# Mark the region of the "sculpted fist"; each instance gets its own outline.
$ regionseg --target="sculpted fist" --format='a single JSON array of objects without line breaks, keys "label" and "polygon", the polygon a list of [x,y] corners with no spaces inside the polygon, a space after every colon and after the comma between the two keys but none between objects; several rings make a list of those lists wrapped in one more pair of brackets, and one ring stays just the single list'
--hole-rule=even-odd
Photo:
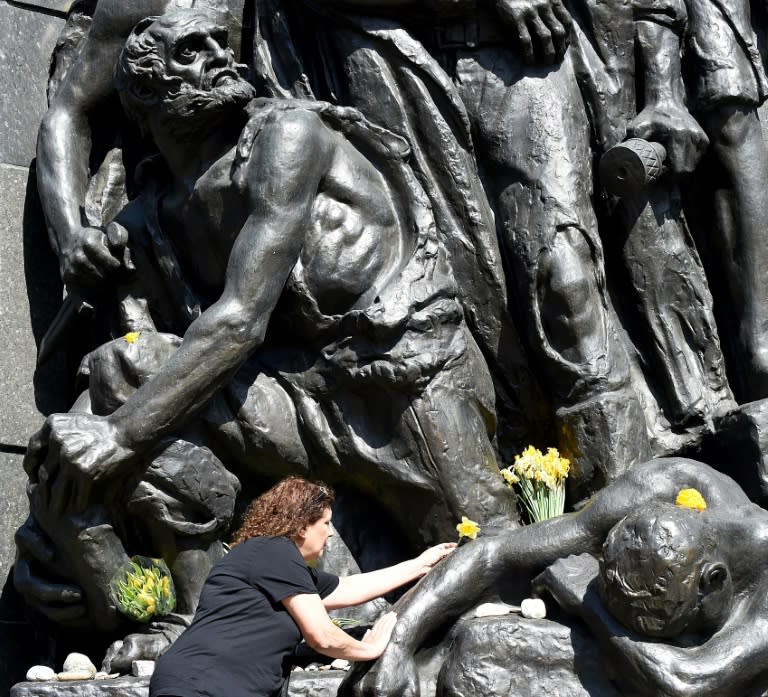
[{"label": "sculpted fist", "polygon": [[68,233],[66,238],[59,243],[59,257],[60,273],[63,281],[68,288],[80,291],[96,287],[102,284],[108,277],[122,266],[120,259],[126,242],[117,240],[117,245],[111,244],[105,232],[99,228],[89,227],[82,227]]},{"label": "sculpted fist", "polygon": [[496,9],[501,19],[512,32],[518,43],[525,62],[548,65],[562,60],[569,43],[573,20],[561,0],[496,0]]},{"label": "sculpted fist", "polygon": [[61,580],[60,575],[55,572],[55,559],[56,551],[51,540],[39,528],[31,516],[15,534],[17,555],[13,568],[13,577],[14,585],[30,607],[56,623],[71,626],[79,626],[87,622],[86,607],[82,591],[76,584]]},{"label": "sculpted fist", "polygon": [[109,673],[115,672],[130,673],[133,661],[140,660],[156,660],[171,645],[169,640],[163,633],[136,633],[126,636],[124,640],[115,641],[108,649],[102,664],[102,671]]},{"label": "sculpted fist", "polygon": [[[64,414],[54,414],[48,417],[43,427],[31,438],[24,461],[24,467],[32,483],[38,484],[43,507],[50,505],[54,512],[63,510],[82,511],[88,506],[92,486],[122,472],[122,465],[131,459],[135,454],[118,441],[116,430],[107,417],[101,417],[90,414],[73,412]],[[53,497],[54,485],[57,495]]]},{"label": "sculpted fist", "polygon": [[708,145],[708,139],[702,128],[684,107],[675,103],[669,102],[648,106],[642,110],[628,126],[626,135],[660,143],[665,147],[667,154],[665,165],[670,173],[680,176],[694,171]]}]

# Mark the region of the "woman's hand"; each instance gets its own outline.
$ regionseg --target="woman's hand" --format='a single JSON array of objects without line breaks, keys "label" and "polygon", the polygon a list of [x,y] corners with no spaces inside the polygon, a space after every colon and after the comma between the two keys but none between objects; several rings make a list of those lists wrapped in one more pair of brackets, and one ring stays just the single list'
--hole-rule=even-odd
[{"label": "woman's hand", "polygon": [[429,548],[420,554],[416,559],[421,566],[420,572],[420,576],[427,574],[437,563],[451,554],[457,546],[457,543],[442,543]]},{"label": "woman's hand", "polygon": [[377,650],[376,658],[381,655],[389,642],[397,620],[397,616],[395,612],[387,612],[378,619],[371,628],[366,633],[361,641]]}]

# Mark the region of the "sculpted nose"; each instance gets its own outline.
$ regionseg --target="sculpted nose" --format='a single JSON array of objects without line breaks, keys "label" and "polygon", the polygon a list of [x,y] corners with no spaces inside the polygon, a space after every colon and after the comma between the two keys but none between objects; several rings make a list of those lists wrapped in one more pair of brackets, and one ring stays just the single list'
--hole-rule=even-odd
[{"label": "sculpted nose", "polygon": [[211,55],[208,62],[215,65],[224,65],[228,63],[228,52],[226,48],[221,46],[216,40],[209,36],[206,41],[206,48],[210,51]]}]

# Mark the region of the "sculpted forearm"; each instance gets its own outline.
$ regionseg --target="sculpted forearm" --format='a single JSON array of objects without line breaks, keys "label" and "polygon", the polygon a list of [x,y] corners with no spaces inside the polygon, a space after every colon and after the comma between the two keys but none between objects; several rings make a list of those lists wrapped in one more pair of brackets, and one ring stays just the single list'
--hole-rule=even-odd
[{"label": "sculpted forearm", "polygon": [[87,159],[91,147],[90,128],[85,114],[65,107],[57,102],[46,114],[41,124],[37,146],[37,180],[41,203],[54,248],[59,254],[67,244],[67,239],[73,230],[81,226],[81,210],[87,185]]},{"label": "sculpted forearm", "polygon": [[150,447],[160,438],[177,429],[202,408],[215,392],[223,386],[237,369],[260,344],[264,336],[265,323],[257,321],[249,322],[250,314],[238,303],[216,303],[190,326],[178,351],[149,382],[144,385],[120,408],[108,418],[115,427],[118,440],[126,447],[139,453]]},{"label": "sculpted forearm", "polygon": [[683,104],[684,98],[680,58],[680,37],[671,27],[643,19],[637,23],[637,37],[643,68],[645,91],[645,105],[667,103]]},{"label": "sculpted forearm", "polygon": [[398,614],[398,622],[393,634],[393,640],[403,652],[413,653],[424,643],[433,631],[457,618],[473,607],[494,596],[498,589],[500,577],[505,572],[497,554],[497,537],[478,540],[457,550],[424,578],[419,584],[400,599],[393,609]]},{"label": "sculpted forearm", "polygon": [[702,694],[732,695],[741,694],[738,690],[723,692],[727,688],[732,687],[733,677],[732,665],[726,665],[704,647],[684,649],[661,643],[643,641],[641,637],[631,635],[602,609],[604,616],[599,620],[590,612],[584,612],[584,618],[590,627],[613,655],[625,685],[631,688],[632,693],[649,697],[696,697]]}]

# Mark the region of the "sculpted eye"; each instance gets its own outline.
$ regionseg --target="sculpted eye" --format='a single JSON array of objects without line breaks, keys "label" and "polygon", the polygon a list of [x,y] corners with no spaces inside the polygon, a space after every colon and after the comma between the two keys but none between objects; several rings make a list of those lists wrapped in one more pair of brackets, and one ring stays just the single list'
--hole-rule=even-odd
[{"label": "sculpted eye", "polygon": [[198,50],[189,42],[178,47],[175,52],[175,57],[177,61],[183,64],[188,64],[194,62],[198,54]]}]

